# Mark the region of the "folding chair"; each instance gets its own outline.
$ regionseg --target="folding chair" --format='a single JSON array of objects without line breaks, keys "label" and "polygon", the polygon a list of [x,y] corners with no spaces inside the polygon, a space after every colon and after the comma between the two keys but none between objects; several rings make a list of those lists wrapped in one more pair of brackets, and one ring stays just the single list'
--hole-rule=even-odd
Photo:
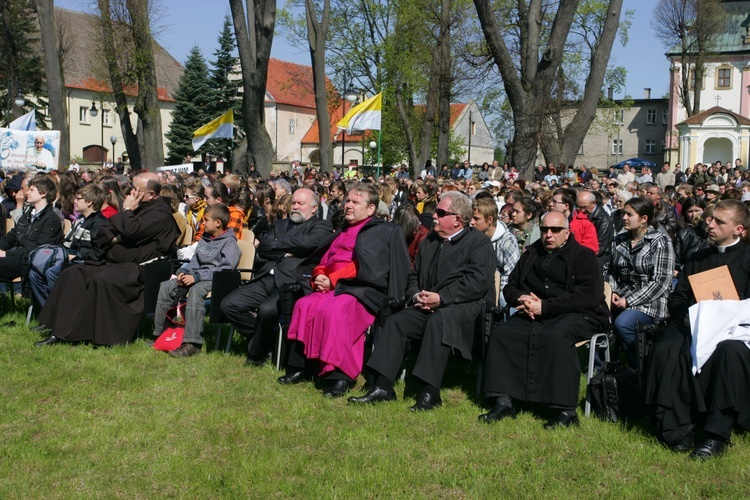
[{"label": "folding chair", "polygon": [[[604,349],[604,356],[605,362],[610,362],[610,345],[609,332],[604,332],[593,335],[590,340],[586,340],[576,343],[576,348],[588,346],[589,350],[588,357],[588,364],[586,384],[587,388],[586,392],[585,407],[585,416],[590,417],[591,409],[590,395],[588,389],[588,385],[594,374],[594,370],[595,358],[597,349]],[[604,286],[604,294],[608,309],[611,309],[612,291],[611,285],[605,281]]]}]

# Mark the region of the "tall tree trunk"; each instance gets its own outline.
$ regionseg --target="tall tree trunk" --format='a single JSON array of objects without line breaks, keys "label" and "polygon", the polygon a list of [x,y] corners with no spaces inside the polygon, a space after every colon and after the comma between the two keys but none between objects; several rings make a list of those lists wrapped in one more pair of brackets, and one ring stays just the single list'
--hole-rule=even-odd
[{"label": "tall tree trunk", "polygon": [[440,83],[438,76],[439,72],[440,47],[436,46],[432,51],[432,60],[430,70],[430,76],[423,120],[420,132],[419,145],[419,151],[417,157],[417,162],[411,166],[412,170],[413,178],[417,177],[427,161],[431,156],[431,146],[438,107]]},{"label": "tall tree trunk", "polygon": [[114,24],[112,20],[110,0],[98,0],[102,31],[103,50],[108,72],[116,110],[119,120],[130,165],[132,170],[141,170],[143,166],[139,142],[131,123],[123,75],[119,68],[115,46]]},{"label": "tall tree trunk", "polygon": [[39,23],[48,97],[49,111],[52,124],[52,129],[60,131],[59,163],[68,166],[70,158],[70,135],[62,62],[58,55],[63,51],[58,51],[58,44],[53,0],[35,0],[34,5]]},{"label": "tall tree trunk", "polygon": [[126,3],[132,22],[131,28],[136,52],[138,88],[138,93],[134,106],[134,111],[139,117],[139,131],[138,135],[142,161],[145,168],[152,171],[159,167],[164,165],[164,151],[161,116],[157,92],[157,84],[155,62],[153,54],[153,41],[149,24],[148,0],[127,0]]},{"label": "tall tree trunk", "polygon": [[451,0],[441,0],[441,8],[439,22],[439,34],[437,55],[439,59],[437,65],[438,71],[437,78],[439,82],[438,97],[439,104],[438,123],[438,139],[435,171],[439,172],[443,164],[447,164],[449,159],[450,133],[450,106],[453,77],[452,61],[450,48],[451,40]]},{"label": "tall tree trunk", "polygon": [[331,124],[326,83],[325,64],[325,46],[330,20],[330,0],[324,0],[324,5],[321,20],[318,22],[314,0],[305,0],[305,5],[309,47],[311,57],[316,109],[316,115],[318,123],[319,135],[320,172],[333,172],[333,149],[331,135]]},{"label": "tall tree trunk", "polygon": [[265,127],[265,96],[268,67],[274,31],[276,8],[276,0],[247,0],[247,16],[242,0],[229,0],[235,31],[243,79],[243,127],[246,133],[247,149],[245,156],[247,163],[244,168],[254,164],[264,177],[268,176],[272,168],[274,157],[273,143]]},{"label": "tall tree trunk", "polygon": [[409,160],[409,164],[413,166],[418,164],[418,157],[415,145],[414,135],[411,126],[411,122],[409,118],[409,113],[402,89],[397,86],[395,93],[398,114],[401,119],[406,140],[407,152]]}]

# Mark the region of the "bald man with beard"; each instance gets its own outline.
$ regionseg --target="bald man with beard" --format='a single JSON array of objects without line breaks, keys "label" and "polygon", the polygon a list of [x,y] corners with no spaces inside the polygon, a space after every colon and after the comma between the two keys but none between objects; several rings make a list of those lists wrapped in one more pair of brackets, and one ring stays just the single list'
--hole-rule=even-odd
[{"label": "bald man with beard", "polygon": [[492,330],[488,343],[485,367],[484,396],[492,407],[490,412],[479,416],[480,422],[491,423],[516,415],[514,401],[540,403],[556,411],[556,415],[545,424],[545,428],[567,427],[579,423],[575,408],[578,402],[580,378],[580,364],[575,346],[577,342],[588,339],[609,324],[609,314],[603,292],[603,277],[593,250],[580,245],[571,234],[567,218],[560,212],[551,211],[544,216],[540,227],[541,239],[528,247],[513,270],[503,291],[508,304],[516,308],[516,312],[507,322]]}]

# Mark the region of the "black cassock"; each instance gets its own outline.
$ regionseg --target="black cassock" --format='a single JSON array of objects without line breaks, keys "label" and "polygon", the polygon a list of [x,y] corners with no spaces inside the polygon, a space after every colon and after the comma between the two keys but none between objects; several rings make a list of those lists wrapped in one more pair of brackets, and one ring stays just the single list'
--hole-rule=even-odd
[{"label": "black cassock", "polygon": [[[750,298],[750,248],[742,241],[721,252],[714,246],[694,253],[680,275],[677,287],[670,297],[669,305],[671,324],[656,340],[646,365],[646,401],[651,408],[657,427],[657,435],[662,441],[672,444],[683,438],[706,413],[723,410],[731,412],[736,422],[746,429],[750,429],[750,349],[743,345],[737,346],[738,341],[722,341],[697,376],[693,376],[690,350],[692,341],[690,329],[687,325],[688,308],[696,303],[687,276],[727,265],[740,299]],[[721,435],[720,429],[714,429],[707,423],[706,430]]]},{"label": "black cassock", "polygon": [[144,310],[143,293],[144,276],[143,267],[139,264],[169,253],[180,233],[165,199],[158,198],[150,202],[142,203],[135,211],[122,211],[112,216],[97,234],[97,244],[103,247],[110,245],[113,238],[117,237],[118,243],[109,248],[106,262],[91,262],[73,265],[62,272],[38,318],[39,322],[48,326],[57,338],[67,341],[90,341],[95,344],[108,346],[127,343],[134,337]]},{"label": "black cassock", "polygon": [[594,251],[578,244],[571,233],[567,244],[549,253],[539,240],[527,248],[509,277],[509,281],[503,292],[509,305],[517,306],[520,296],[534,292],[542,301],[542,314],[532,320],[519,312],[491,332],[487,351],[484,392],[488,398],[503,395],[522,401],[541,403],[567,408],[575,407],[577,403],[581,372],[580,364],[575,347],[576,342],[589,338],[598,331],[603,331],[610,319],[603,291],[603,280]]}]

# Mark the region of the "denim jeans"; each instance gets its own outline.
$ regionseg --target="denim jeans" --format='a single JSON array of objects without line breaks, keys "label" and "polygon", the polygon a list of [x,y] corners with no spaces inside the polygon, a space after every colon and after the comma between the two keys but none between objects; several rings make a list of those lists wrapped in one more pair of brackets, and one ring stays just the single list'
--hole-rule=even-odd
[{"label": "denim jeans", "polygon": [[[190,287],[184,312],[185,324],[183,343],[203,344],[202,332],[205,315],[205,298],[211,290],[212,281],[200,281]],[[154,317],[155,329],[153,334],[156,338],[163,332],[166,314],[169,308],[173,307],[178,288],[175,279],[161,282]]]},{"label": "denim jeans", "polygon": [[635,333],[636,323],[652,324],[655,319],[640,311],[627,309],[619,313],[615,319],[613,324],[615,333],[621,348],[626,354],[629,366],[637,369],[637,347]]}]

